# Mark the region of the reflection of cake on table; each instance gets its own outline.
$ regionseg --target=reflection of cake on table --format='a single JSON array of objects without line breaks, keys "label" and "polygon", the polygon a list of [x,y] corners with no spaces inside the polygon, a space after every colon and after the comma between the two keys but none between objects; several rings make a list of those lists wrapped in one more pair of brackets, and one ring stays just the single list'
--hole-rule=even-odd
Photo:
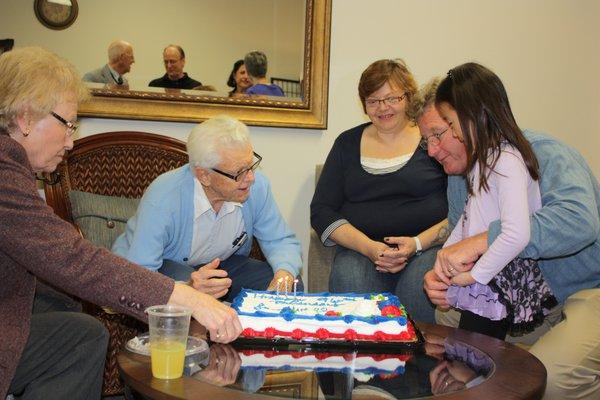
[{"label": "reflection of cake on table", "polygon": [[275,338],[285,338],[297,340],[380,341],[413,342],[417,340],[415,331],[397,297],[391,294],[361,294],[297,293],[279,294],[275,292],[254,291],[244,289],[231,305],[238,313],[243,328],[242,337]]},{"label": "reflection of cake on table", "polygon": [[406,362],[410,359],[411,355],[397,354],[370,354],[353,352],[345,353],[283,350],[285,351],[267,350],[240,350],[239,354],[241,358],[242,368],[260,368],[284,370],[313,370],[318,372],[333,371],[340,371],[349,372],[360,377],[371,377],[377,374],[386,378],[403,374]]}]

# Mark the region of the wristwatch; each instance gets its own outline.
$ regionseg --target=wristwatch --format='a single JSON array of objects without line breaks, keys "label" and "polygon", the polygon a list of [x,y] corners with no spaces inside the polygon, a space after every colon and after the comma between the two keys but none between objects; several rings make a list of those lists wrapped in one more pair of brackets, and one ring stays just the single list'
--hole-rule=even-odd
[{"label": "wristwatch", "polygon": [[413,237],[414,240],[416,245],[416,249],[415,256],[418,256],[422,254],[422,246],[419,238],[417,237],[419,236],[417,236]]}]

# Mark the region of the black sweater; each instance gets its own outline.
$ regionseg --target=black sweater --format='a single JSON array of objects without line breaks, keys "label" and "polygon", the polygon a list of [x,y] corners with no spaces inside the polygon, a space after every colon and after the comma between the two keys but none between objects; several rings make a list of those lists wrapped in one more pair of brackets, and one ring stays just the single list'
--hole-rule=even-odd
[{"label": "black sweater", "polygon": [[326,229],[344,219],[372,239],[381,241],[385,236],[414,236],[445,218],[448,210],[446,194],[447,178],[441,166],[419,146],[407,164],[395,172],[379,175],[370,174],[363,169],[360,160],[360,144],[363,132],[370,123],[358,126],[342,133],[336,140],[327,158],[311,204],[311,224],[324,242],[327,238],[322,233],[331,234]]}]

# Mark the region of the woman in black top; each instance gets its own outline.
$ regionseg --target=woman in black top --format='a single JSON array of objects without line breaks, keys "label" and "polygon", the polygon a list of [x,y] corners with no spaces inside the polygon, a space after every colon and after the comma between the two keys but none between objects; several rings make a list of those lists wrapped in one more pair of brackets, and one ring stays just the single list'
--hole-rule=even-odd
[{"label": "woman in black top", "polygon": [[[422,290],[422,276],[433,265],[438,247],[434,246],[421,254],[421,249],[430,247],[432,241],[428,238],[419,239],[418,234],[445,219],[447,214],[446,176],[438,163],[429,157],[419,145],[421,138],[419,129],[406,115],[407,104],[417,91],[417,84],[402,60],[379,60],[370,65],[362,74],[359,84],[359,95],[365,112],[372,121],[343,132],[336,140],[327,158],[311,204],[311,223],[326,246],[338,245],[329,282],[329,291],[334,292],[391,292],[397,294],[415,320],[434,322],[434,309]],[[397,240],[397,236],[414,237],[409,250]]]}]

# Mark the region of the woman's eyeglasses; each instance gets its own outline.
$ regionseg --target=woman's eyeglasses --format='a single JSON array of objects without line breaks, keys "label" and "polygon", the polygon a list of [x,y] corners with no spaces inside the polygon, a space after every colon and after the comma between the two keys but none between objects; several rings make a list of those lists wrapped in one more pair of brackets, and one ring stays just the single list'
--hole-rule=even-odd
[{"label": "woman's eyeglasses", "polygon": [[367,108],[376,108],[378,107],[380,103],[390,106],[399,104],[406,96],[407,94],[405,93],[399,96],[392,96],[382,99],[377,99],[369,98],[365,100],[365,104]]},{"label": "woman's eyeglasses", "polygon": [[67,127],[67,135],[69,136],[73,136],[77,131],[79,127],[79,124],[68,121],[56,113],[52,111],[49,113],[56,119],[60,122]]}]

